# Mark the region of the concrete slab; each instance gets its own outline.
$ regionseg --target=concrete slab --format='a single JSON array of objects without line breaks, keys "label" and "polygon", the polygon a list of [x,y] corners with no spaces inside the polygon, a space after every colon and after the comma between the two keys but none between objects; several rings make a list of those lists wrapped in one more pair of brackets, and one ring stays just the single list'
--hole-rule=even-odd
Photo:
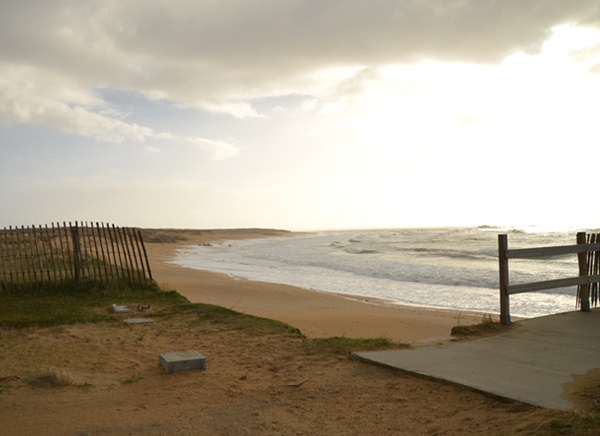
[{"label": "concrete slab", "polygon": [[113,304],[113,312],[116,313],[129,313],[129,310],[126,305],[118,306],[115,304]]},{"label": "concrete slab", "polygon": [[126,319],[122,320],[126,323],[131,324],[150,323],[153,323],[153,320],[148,318],[134,318],[132,319]]},{"label": "concrete slab", "polygon": [[190,350],[190,351],[164,353],[159,354],[159,363],[165,370],[167,374],[178,371],[192,369],[206,369],[206,358],[194,350]]},{"label": "concrete slab", "polygon": [[564,384],[574,382],[574,375],[584,375],[594,369],[600,368],[600,308],[587,313],[576,311],[520,321],[521,328],[493,337],[447,343],[440,345],[422,347],[415,349],[351,353],[359,360],[398,369],[429,378],[459,385],[478,391],[546,408],[561,410],[572,410],[574,405],[562,397]]}]

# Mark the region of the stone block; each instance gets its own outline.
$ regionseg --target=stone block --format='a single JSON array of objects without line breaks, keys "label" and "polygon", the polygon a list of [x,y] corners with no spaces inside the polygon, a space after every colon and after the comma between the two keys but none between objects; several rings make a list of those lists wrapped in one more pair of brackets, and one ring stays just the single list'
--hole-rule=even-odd
[{"label": "stone block", "polygon": [[126,305],[120,306],[115,305],[117,304],[113,304],[113,312],[116,313],[129,313],[129,310]]},{"label": "stone block", "polygon": [[159,354],[159,363],[165,370],[167,374],[178,371],[192,369],[206,369],[206,358],[194,350],[190,350],[190,351],[164,353]]}]

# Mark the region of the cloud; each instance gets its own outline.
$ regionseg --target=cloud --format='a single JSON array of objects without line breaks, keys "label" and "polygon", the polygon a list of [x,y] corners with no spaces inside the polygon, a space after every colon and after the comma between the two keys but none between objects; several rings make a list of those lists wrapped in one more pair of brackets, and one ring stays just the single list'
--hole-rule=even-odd
[{"label": "cloud", "polygon": [[[386,65],[419,63],[428,60],[470,63],[498,63],[515,52],[536,53],[557,25],[567,23],[600,24],[597,0],[485,0],[372,0],[332,0],[321,2],[302,0],[233,0],[226,2],[207,0],[124,0],[120,2],[63,0],[5,0],[0,18],[0,116],[17,123],[37,123],[65,132],[111,142],[142,141],[150,137],[170,135],[123,121],[95,91],[105,89],[132,91],[151,99],[166,99],[179,106],[226,114],[242,119],[266,117],[251,105],[253,99],[286,95],[305,95],[310,102],[316,96],[329,102],[324,111],[341,107],[345,100],[358,95],[381,79],[377,69]],[[193,140],[217,159],[236,155],[238,149],[231,144],[205,139]]]},{"label": "cloud", "polygon": [[91,108],[103,106],[103,102],[92,92],[75,84],[69,86],[68,81],[61,77],[53,76],[40,77],[39,71],[32,67],[17,67],[4,65],[0,70],[0,115],[13,122],[22,123],[35,123],[54,128],[62,132],[90,137],[101,141],[120,143],[124,141],[142,142],[144,138],[152,135],[151,129],[133,124],[129,124],[117,119],[94,112]]},{"label": "cloud", "polygon": [[222,160],[236,156],[239,152],[240,149],[236,146],[227,142],[210,140],[201,138],[188,138],[189,141],[198,145],[202,149],[212,154],[212,158],[215,160]]},{"label": "cloud", "polygon": [[[96,93],[82,86],[68,76],[62,78],[60,74],[43,74],[38,70],[30,66],[17,66],[0,64],[0,116],[12,123],[34,123],[55,129],[62,132],[92,138],[99,141],[112,143],[137,142],[144,142],[148,139],[183,141],[191,140],[210,153],[214,159],[220,160],[235,156],[238,148],[227,143],[200,138],[184,138],[168,132],[156,132],[150,128],[122,121],[123,114],[114,108],[109,107]],[[155,153],[161,150],[148,145],[147,152]]]}]

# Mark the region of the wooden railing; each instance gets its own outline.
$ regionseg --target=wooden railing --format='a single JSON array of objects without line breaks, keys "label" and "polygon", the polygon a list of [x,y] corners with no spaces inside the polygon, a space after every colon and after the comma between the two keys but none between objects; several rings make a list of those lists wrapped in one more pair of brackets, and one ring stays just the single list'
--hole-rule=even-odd
[{"label": "wooden railing", "polygon": [[0,229],[0,291],[19,288],[25,286],[57,282],[91,280],[102,282],[121,280],[132,282],[140,282],[153,281],[144,244],[139,230],[130,228],[121,228],[102,223],[67,223],[61,225],[52,223],[51,226],[12,227]]},{"label": "wooden railing", "polygon": [[[578,232],[576,241],[577,245],[558,246],[518,249],[508,249],[507,234],[498,235],[499,274],[500,292],[501,324],[510,325],[509,296],[513,294],[559,288],[571,286],[579,286],[579,299],[581,311],[590,312],[589,288],[591,284],[600,282],[600,274],[590,274],[591,270],[588,266],[589,253],[600,251],[600,243],[586,243],[586,232]],[[523,259],[540,258],[566,254],[578,254],[579,276],[575,277],[514,285],[509,284],[509,268],[508,263],[509,259]]]}]

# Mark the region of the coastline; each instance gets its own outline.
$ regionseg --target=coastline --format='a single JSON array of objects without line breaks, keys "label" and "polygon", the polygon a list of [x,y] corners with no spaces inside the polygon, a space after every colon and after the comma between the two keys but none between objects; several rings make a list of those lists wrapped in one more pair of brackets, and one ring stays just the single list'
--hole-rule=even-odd
[{"label": "coastline", "polygon": [[[189,246],[226,240],[294,236],[299,234],[280,230],[262,229],[234,229],[230,230],[164,230],[165,234],[175,234],[187,239],[169,243],[145,242],[153,276],[157,283],[167,289],[174,289],[193,302],[218,305],[248,314],[278,320],[297,328],[307,337],[316,338],[339,336],[359,338],[385,337],[397,342],[406,342],[450,335],[451,327],[461,324],[470,324],[481,320],[481,315],[462,311],[442,310],[424,307],[406,306],[353,296],[314,291],[286,285],[230,278],[224,274],[182,267],[167,263],[176,256],[176,250]],[[156,230],[158,234],[164,231]]]}]

